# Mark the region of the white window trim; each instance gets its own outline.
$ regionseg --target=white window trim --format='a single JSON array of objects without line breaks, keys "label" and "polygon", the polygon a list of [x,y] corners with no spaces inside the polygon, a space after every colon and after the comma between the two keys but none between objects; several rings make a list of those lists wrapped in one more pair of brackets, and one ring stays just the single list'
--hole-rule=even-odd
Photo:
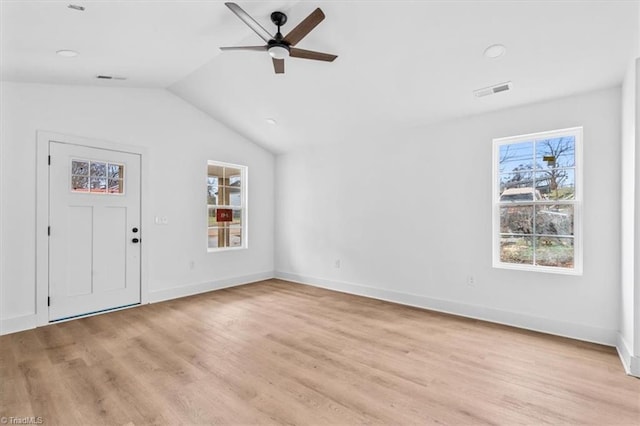
[{"label": "white window trim", "polygon": [[[206,203],[206,214],[205,218],[206,222],[207,235],[205,241],[207,252],[211,253],[229,251],[248,249],[248,199],[248,168],[247,166],[213,160],[208,160],[207,165],[226,167],[239,169],[241,173],[241,206],[242,216],[241,220],[242,238],[242,243],[240,247],[224,247],[210,248],[208,242],[208,218],[210,205]],[[205,185],[207,185],[207,178],[204,179]]]},{"label": "white window trim", "polygon": [[[582,224],[583,208],[583,127],[574,127],[563,129],[493,139],[492,166],[492,237],[493,243],[492,250],[493,268],[519,270],[571,275],[583,275],[583,228]],[[566,268],[508,263],[500,262],[500,229],[499,178],[500,172],[498,162],[500,145],[530,141],[534,139],[552,138],[570,135],[575,136],[575,182],[574,219],[574,268]]]}]

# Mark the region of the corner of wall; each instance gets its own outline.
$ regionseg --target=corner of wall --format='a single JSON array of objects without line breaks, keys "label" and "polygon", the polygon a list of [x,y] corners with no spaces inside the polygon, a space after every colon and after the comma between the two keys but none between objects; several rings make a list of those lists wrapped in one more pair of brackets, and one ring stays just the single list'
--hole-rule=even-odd
[{"label": "corner of wall", "polygon": [[632,354],[629,346],[624,338],[621,333],[617,333],[616,340],[616,349],[625,370],[626,374],[640,378],[640,357],[634,356]]},{"label": "corner of wall", "polygon": [[211,291],[234,287],[274,278],[275,276],[274,271],[267,271],[265,272],[242,276],[233,277],[178,287],[150,292],[149,297],[149,302],[154,303],[194,295]]}]

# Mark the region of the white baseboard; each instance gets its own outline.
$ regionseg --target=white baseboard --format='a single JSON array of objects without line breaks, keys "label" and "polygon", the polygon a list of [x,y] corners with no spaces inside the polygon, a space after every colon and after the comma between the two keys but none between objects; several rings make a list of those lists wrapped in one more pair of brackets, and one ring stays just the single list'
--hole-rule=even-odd
[{"label": "white baseboard", "polygon": [[[149,302],[153,303],[197,294],[214,290],[222,289],[273,278],[275,272],[269,271],[261,273],[223,279],[157,291],[149,293]],[[0,335],[8,334],[35,328],[37,325],[37,314],[28,315],[0,320]]]},{"label": "white baseboard", "polygon": [[287,272],[276,271],[275,276],[280,279],[366,297],[452,314],[516,327],[611,346],[616,346],[616,337],[617,331],[543,318],[515,312],[506,311],[453,301],[412,294],[397,292],[351,283],[334,281]]},{"label": "white baseboard", "polygon": [[640,357],[638,356],[633,356],[630,363],[629,374],[636,377],[640,378]]},{"label": "white baseboard", "polygon": [[274,278],[274,271],[268,271],[260,273],[242,276],[226,278],[218,280],[189,285],[167,289],[149,292],[149,302],[152,303],[164,301],[197,294],[236,286]]},{"label": "white baseboard", "polygon": [[629,346],[625,340],[620,333],[617,333],[616,344],[616,348],[622,363],[624,367],[627,374],[640,378],[640,357],[636,356],[632,356]]},{"label": "white baseboard", "polygon": [[35,328],[37,323],[37,314],[29,314],[21,316],[5,319],[0,320],[0,335],[4,335]]}]

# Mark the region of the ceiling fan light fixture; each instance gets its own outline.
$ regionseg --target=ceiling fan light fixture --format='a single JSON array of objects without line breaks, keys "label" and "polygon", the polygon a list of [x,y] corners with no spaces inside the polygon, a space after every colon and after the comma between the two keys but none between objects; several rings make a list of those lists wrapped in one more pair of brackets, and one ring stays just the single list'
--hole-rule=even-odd
[{"label": "ceiling fan light fixture", "polygon": [[274,45],[270,47],[268,51],[271,57],[275,59],[283,59],[289,56],[289,49],[286,47],[282,45]]}]

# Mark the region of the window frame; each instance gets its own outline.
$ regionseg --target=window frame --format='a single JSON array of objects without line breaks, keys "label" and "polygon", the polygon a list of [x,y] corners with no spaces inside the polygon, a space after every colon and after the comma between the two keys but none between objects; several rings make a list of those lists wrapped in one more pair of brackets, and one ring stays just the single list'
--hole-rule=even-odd
[{"label": "window frame", "polygon": [[206,242],[207,252],[211,253],[235,250],[241,250],[248,249],[248,172],[248,166],[212,160],[208,160],[206,176],[204,180],[208,195],[208,170],[209,166],[213,166],[236,169],[240,170],[240,176],[241,182],[240,191],[241,195],[240,199],[241,223],[240,227],[241,231],[241,245],[236,247],[209,247],[209,219],[209,208],[220,208],[238,209],[238,206],[232,206],[214,205],[210,204],[206,200],[205,220],[206,218]]},{"label": "window frame", "polygon": [[[583,229],[582,225],[583,209],[583,127],[572,127],[568,128],[493,139],[492,164],[492,268],[540,272],[569,275],[583,275]],[[573,268],[569,268],[550,266],[519,264],[500,261],[500,241],[501,237],[500,226],[500,207],[505,204],[500,203],[500,147],[506,145],[556,138],[572,135],[575,139],[574,152],[575,157],[574,174],[575,183],[574,200],[565,201],[561,203],[573,206],[573,219],[574,261]],[[533,200],[534,207],[544,203]],[[532,233],[531,235],[535,240],[536,234]],[[534,160],[536,155],[534,150]]]}]

